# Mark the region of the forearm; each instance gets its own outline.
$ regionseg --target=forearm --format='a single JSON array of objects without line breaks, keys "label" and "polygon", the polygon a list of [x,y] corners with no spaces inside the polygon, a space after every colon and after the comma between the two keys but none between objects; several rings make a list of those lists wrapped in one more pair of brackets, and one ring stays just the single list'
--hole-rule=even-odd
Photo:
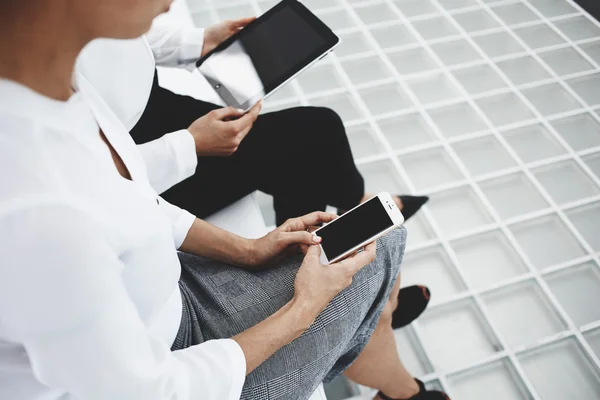
[{"label": "forearm", "polygon": [[209,258],[238,266],[245,266],[250,264],[252,255],[251,248],[251,241],[212,225],[207,222],[197,218],[190,229],[180,249],[181,251],[192,254]]},{"label": "forearm", "polygon": [[315,310],[306,303],[302,303],[296,300],[292,300],[274,314],[265,320],[251,328],[233,337],[233,339],[241,346],[246,358],[246,373],[248,374],[265,361],[278,350],[287,344],[299,337],[305,330],[309,328],[318,314]]}]

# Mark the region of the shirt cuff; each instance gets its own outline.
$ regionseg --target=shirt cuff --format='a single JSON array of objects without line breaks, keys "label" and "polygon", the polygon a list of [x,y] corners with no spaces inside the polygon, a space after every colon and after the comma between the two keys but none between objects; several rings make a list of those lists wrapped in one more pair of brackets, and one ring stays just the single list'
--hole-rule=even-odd
[{"label": "shirt cuff", "polygon": [[178,177],[180,182],[195,174],[198,161],[198,157],[196,151],[196,145],[193,135],[186,129],[165,135],[165,139],[171,147],[175,155],[175,159],[178,165]]},{"label": "shirt cuff", "polygon": [[[235,400],[240,398],[243,387],[246,377],[246,357],[240,345],[234,339],[218,339],[216,340],[210,340],[201,344],[203,352],[213,353],[218,355],[223,366],[226,366],[227,374],[229,381],[228,388],[229,390],[225,400]],[[214,365],[217,370],[222,365]]]},{"label": "shirt cuff", "polygon": [[197,28],[195,29],[184,30],[181,34],[180,59],[180,64],[190,70],[193,70],[196,62],[201,56],[204,43],[204,29]]},{"label": "shirt cuff", "polygon": [[186,210],[181,210],[181,213],[178,219],[176,220],[174,230],[174,235],[175,245],[178,250],[181,247],[188,233],[196,219],[197,218]]}]

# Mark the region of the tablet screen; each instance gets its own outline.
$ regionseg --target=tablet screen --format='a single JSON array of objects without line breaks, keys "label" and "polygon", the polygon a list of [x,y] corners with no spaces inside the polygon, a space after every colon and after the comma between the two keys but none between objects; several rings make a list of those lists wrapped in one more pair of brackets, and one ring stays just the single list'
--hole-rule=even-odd
[{"label": "tablet screen", "polygon": [[219,49],[209,56],[199,67],[200,71],[229,105],[236,105],[241,108],[254,99],[260,98],[274,89],[308,64],[330,47],[329,38],[323,35],[304,15],[300,15],[293,7],[283,5],[259,20],[225,48]]}]

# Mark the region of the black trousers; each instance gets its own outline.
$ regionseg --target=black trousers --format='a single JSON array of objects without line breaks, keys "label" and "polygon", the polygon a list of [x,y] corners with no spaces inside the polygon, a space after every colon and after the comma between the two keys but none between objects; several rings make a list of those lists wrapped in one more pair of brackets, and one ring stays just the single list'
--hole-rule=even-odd
[{"label": "black trousers", "polygon": [[[364,194],[364,181],[354,162],[343,123],[335,112],[327,108],[301,107],[261,115],[234,155],[227,157],[199,157],[196,174],[165,192],[163,198],[201,218],[210,215],[257,190],[273,195],[277,226],[287,219],[323,209],[328,205],[348,209],[357,205]],[[141,118],[131,132],[133,139],[139,144],[154,140],[170,132],[188,128],[192,122],[220,106],[175,94],[159,86],[156,75],[149,102]]]}]

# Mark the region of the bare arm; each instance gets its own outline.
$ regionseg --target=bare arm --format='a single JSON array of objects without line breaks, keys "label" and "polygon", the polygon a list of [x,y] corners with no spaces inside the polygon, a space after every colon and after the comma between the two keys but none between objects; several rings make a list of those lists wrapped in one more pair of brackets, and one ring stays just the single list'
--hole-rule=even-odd
[{"label": "bare arm", "polygon": [[188,253],[213,259],[237,266],[247,266],[251,260],[248,258],[252,252],[252,241],[241,237],[232,233],[217,227],[203,220],[196,218],[185,239],[179,250]]}]

